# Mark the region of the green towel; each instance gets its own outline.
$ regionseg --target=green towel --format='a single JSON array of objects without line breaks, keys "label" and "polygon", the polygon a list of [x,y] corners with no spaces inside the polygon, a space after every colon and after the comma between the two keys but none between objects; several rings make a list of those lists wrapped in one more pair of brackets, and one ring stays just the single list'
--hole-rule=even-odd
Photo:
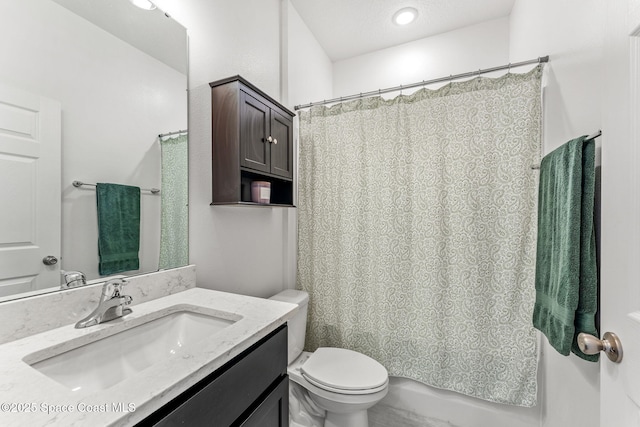
[{"label": "green towel", "polygon": [[104,276],[120,272],[140,269],[138,256],[140,239],[140,188],[136,187],[113,184],[98,183],[96,188],[97,198],[98,224],[99,274]]},{"label": "green towel", "polygon": [[594,220],[595,168],[595,143],[593,139],[586,141],[584,136],[570,141],[546,156],[542,160],[540,169],[536,274],[536,299],[533,316],[533,325],[547,336],[549,343],[560,353],[567,356],[571,351],[585,360],[598,361],[598,355],[585,355],[578,348],[576,339],[580,331],[598,336],[595,321],[597,306],[597,273]]}]

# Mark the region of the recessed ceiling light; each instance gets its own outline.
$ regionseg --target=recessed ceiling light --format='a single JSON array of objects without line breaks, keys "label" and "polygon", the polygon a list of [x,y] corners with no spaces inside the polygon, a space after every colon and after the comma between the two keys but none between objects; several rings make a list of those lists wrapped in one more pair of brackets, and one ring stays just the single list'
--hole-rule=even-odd
[{"label": "recessed ceiling light", "polygon": [[406,25],[414,21],[417,16],[418,12],[416,9],[409,7],[398,10],[393,17],[393,22],[399,25]]},{"label": "recessed ceiling light", "polygon": [[151,1],[147,0],[130,0],[131,3],[136,6],[142,9],[147,10],[152,10],[156,9],[156,7]]}]

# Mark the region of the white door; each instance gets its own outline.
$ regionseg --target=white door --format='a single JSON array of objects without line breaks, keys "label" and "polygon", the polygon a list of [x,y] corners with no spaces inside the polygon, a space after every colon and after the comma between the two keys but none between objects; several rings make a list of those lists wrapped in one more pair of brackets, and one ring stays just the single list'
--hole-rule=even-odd
[{"label": "white door", "polygon": [[[600,393],[601,405],[600,426],[616,426],[625,427],[640,426],[640,144],[640,0],[619,1],[607,1],[607,15],[605,19],[604,68],[606,73],[603,80],[602,195],[601,333],[609,331],[618,335],[623,346],[623,358],[620,364],[614,364],[602,355],[600,368],[601,376]],[[585,31],[593,23],[585,23]]]},{"label": "white door", "polygon": [[[59,285],[60,280],[61,226],[61,108],[58,102],[0,84],[0,297]],[[51,256],[58,260],[55,264],[45,265],[44,258]]]}]

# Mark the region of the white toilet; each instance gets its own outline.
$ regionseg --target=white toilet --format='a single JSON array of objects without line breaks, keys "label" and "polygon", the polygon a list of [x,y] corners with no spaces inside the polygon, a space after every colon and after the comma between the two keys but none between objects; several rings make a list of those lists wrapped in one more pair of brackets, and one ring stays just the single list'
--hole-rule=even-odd
[{"label": "white toilet", "polygon": [[314,353],[303,352],[305,338],[307,315],[308,295],[305,291],[285,290],[270,299],[297,304],[300,311],[288,322],[288,373],[290,380],[290,427],[368,427],[367,409],[379,402],[388,392],[388,372],[381,364],[366,355],[346,349],[320,347]]}]

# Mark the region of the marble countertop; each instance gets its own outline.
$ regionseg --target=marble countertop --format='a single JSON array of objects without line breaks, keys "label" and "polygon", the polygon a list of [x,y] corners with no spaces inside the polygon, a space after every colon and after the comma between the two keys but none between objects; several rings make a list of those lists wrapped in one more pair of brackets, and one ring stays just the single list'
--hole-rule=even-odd
[{"label": "marble countertop", "polygon": [[[0,345],[0,426],[129,426],[137,423],[242,352],[291,318],[298,308],[293,304],[203,289],[195,288],[134,306],[134,311],[124,318],[83,329],[75,329],[72,324]],[[72,391],[41,373],[24,361],[42,360],[121,331],[176,310],[176,306],[188,307],[240,320],[195,345],[183,347],[174,354],[127,379],[99,392]]]}]

